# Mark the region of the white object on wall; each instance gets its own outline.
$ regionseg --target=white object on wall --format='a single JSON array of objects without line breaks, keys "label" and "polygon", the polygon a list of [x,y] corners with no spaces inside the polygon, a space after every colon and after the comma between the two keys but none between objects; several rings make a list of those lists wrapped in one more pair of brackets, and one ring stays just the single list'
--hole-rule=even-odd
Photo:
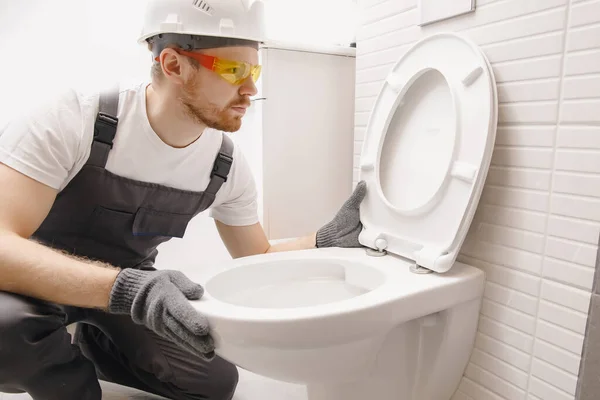
[{"label": "white object on wall", "polygon": [[263,135],[262,139],[263,169],[264,227],[269,239],[286,239],[310,234],[332,219],[337,211],[352,192],[355,71],[355,49],[343,47],[310,48],[270,43],[261,50],[263,69]]},{"label": "white object on wall", "polygon": [[475,0],[419,0],[420,26],[438,21],[443,20],[467,13],[471,12],[475,10]]}]

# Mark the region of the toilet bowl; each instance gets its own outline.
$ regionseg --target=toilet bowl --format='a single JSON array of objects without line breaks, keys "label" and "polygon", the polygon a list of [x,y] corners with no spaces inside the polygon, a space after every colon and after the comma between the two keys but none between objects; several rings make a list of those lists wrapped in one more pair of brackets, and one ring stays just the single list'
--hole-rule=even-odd
[{"label": "toilet bowl", "polygon": [[483,53],[471,41],[455,34],[446,33],[433,35],[416,43],[395,65],[383,85],[368,123],[360,163],[360,179],[367,183],[367,193],[360,210],[363,227],[358,241],[365,247],[352,249],[330,248],[265,254],[233,260],[224,271],[203,282],[206,294],[192,305],[208,319],[218,355],[245,369],[274,379],[307,385],[308,400],[449,400],[456,389],[468,362],[474,342],[484,284],[484,272],[456,260],[476,210],[490,163],[497,125],[497,97],[493,73]]}]

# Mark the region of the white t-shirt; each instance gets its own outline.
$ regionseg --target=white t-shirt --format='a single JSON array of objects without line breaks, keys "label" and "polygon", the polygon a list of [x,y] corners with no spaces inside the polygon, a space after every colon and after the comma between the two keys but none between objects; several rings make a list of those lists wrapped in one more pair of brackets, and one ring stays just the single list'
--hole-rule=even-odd
[{"label": "white t-shirt", "polygon": [[[0,161],[26,175],[57,190],[62,190],[81,169],[89,157],[93,138],[94,124],[98,110],[99,94],[68,90],[50,106],[14,119],[0,133]],[[221,148],[222,132],[207,128],[198,140],[185,148],[174,148],[164,143],[152,129],[146,113],[146,89],[148,81],[131,87],[121,88],[118,111],[119,124],[113,147],[109,154],[106,169],[114,174],[133,179],[191,191],[204,191],[208,184],[215,158]],[[234,146],[233,162],[228,179],[221,187],[208,214],[224,224],[238,226],[251,225],[258,222],[256,185],[249,166],[239,147]]]}]

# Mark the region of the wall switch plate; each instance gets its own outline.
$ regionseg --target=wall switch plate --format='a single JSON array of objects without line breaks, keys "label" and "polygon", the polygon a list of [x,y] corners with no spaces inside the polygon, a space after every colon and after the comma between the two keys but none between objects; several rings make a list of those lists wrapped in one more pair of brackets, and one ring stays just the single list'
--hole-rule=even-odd
[{"label": "wall switch plate", "polygon": [[419,6],[420,18],[419,25],[421,26],[471,12],[475,10],[475,0],[419,0]]}]

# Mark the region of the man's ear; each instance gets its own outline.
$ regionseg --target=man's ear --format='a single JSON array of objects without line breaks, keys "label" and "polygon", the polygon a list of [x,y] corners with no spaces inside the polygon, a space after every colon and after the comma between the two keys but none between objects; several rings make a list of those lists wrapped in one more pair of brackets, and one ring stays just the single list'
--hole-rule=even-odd
[{"label": "man's ear", "polygon": [[177,53],[174,49],[169,48],[165,48],[161,53],[159,57],[159,62],[161,66],[164,76],[172,81],[177,84],[183,84],[185,81],[185,77],[184,75],[187,65],[183,65],[184,61],[182,56]]}]

